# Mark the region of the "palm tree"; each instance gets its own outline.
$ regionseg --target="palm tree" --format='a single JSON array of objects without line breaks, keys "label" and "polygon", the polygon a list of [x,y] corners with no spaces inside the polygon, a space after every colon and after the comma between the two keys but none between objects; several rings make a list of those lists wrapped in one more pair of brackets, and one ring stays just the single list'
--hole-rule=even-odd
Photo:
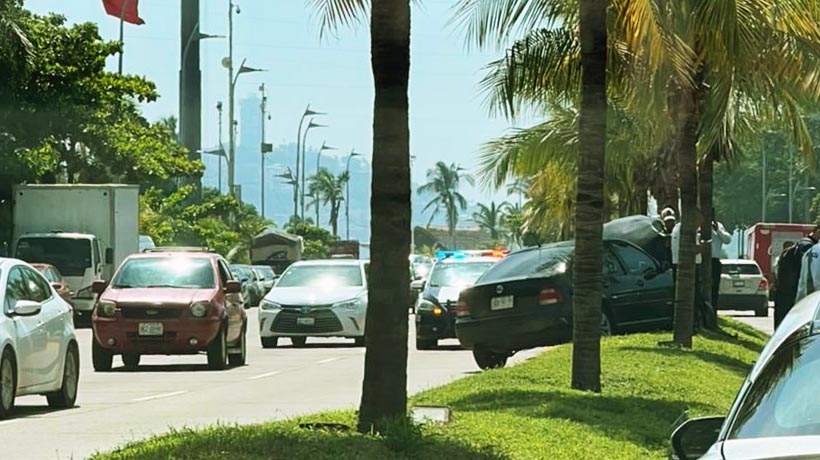
[{"label": "palm tree", "polygon": [[[308,189],[316,204],[321,203],[325,205],[330,205],[330,215],[328,223],[331,225],[333,235],[338,237],[338,218],[341,205],[344,199],[344,193],[345,185],[349,179],[349,173],[345,171],[337,176],[333,175],[327,168],[321,168],[318,173],[308,179],[309,182]],[[319,222],[319,217],[317,213],[317,222]]]},{"label": "palm tree", "polygon": [[491,238],[495,243],[503,239],[504,229],[502,225],[505,215],[505,211],[510,205],[506,201],[498,205],[493,200],[489,206],[479,203],[478,210],[473,215],[474,222],[482,229],[490,233]]},{"label": "palm tree", "polygon": [[469,185],[474,185],[474,179],[471,175],[463,173],[464,169],[454,163],[449,165],[439,160],[433,169],[428,170],[427,175],[428,182],[416,191],[421,194],[426,193],[431,193],[435,195],[422,210],[434,209],[428,222],[428,227],[441,210],[446,211],[448,230],[452,247],[455,248],[455,230],[458,223],[459,212],[467,209],[467,201],[459,191],[461,180],[466,181]]},{"label": "palm tree", "polygon": [[529,190],[530,186],[529,180],[521,177],[515,177],[512,182],[508,183],[506,191],[508,196],[513,195],[518,195],[518,207],[523,206],[523,201]]},{"label": "palm tree", "polygon": [[[394,419],[406,417],[407,401],[407,360],[408,320],[406,306],[409,302],[408,277],[409,269],[411,206],[408,87],[410,63],[410,0],[373,0],[370,12],[371,61],[375,93],[373,109],[373,170],[371,188],[371,261],[367,323],[378,326],[367,329],[364,379],[358,422],[359,431],[384,431]],[[324,27],[353,23],[363,16],[370,2],[366,0],[311,0],[313,7],[318,10]]]}]

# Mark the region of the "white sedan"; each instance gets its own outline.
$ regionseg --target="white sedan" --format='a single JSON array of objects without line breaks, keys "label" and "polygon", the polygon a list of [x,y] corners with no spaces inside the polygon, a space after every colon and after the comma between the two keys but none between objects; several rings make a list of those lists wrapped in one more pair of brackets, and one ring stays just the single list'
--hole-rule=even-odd
[{"label": "white sedan", "polygon": [[54,289],[39,272],[24,262],[14,259],[0,258],[0,297],[3,307],[3,313],[0,317],[0,419],[6,416],[13,410],[15,396],[38,394],[46,396],[50,407],[59,408],[73,407],[77,396],[79,369],[79,356],[72,318],[72,307],[60,297]]},{"label": "white sedan", "polygon": [[305,346],[307,337],[341,337],[354,338],[356,345],[364,345],[365,321],[367,306],[367,261],[335,259],[297,262],[288,268],[260,303],[259,318],[261,342],[264,348],[277,347],[279,337],[288,337],[295,347]]}]

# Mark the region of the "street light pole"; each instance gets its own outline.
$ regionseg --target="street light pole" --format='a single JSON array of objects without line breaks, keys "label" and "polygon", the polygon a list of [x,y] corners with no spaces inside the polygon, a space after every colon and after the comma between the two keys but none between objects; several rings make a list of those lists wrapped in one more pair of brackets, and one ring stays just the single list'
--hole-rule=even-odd
[{"label": "street light pole", "polygon": [[788,183],[788,215],[789,223],[793,223],[793,200],[795,192],[793,182],[793,150],[789,147],[789,155],[788,162],[789,160]]},{"label": "street light pole", "polygon": [[218,140],[219,148],[223,153],[223,155],[218,157],[218,186],[219,194],[222,195],[222,165],[224,153],[224,149],[222,139],[222,126],[223,122],[222,118],[223,112],[223,106],[221,101],[218,101],[216,106],[218,113]]},{"label": "street light pole", "polygon": [[345,208],[346,230],[346,240],[350,240],[350,221],[349,217],[350,203],[350,161],[352,157],[357,156],[362,156],[358,153],[353,148],[347,158],[345,171],[347,176],[345,199]]},{"label": "street light pole", "polygon": [[[319,150],[317,156],[316,175],[318,175],[320,168],[320,163],[322,152],[325,150],[336,150],[336,148],[325,145],[327,143],[323,141],[322,145]],[[315,200],[315,206],[316,226],[320,227],[320,217],[319,213],[320,213],[319,197],[317,196]]]},{"label": "street light pole", "polygon": [[[246,59],[244,58],[236,72],[229,81],[229,121],[231,128],[229,131],[229,149],[228,172],[228,182],[229,194],[237,198],[235,180],[235,154],[236,122],[234,119],[234,103],[236,83],[240,75],[245,73],[262,72],[266,70],[245,66]],[[225,66],[233,69],[232,62],[227,62]]]},{"label": "street light pole", "polygon": [[766,186],[767,165],[766,158],[766,147],[764,146],[762,153],[762,198],[763,196],[762,204],[762,208],[761,223],[766,223],[766,218],[767,204],[768,196]]},{"label": "street light pole", "polygon": [[314,123],[312,118],[304,131],[301,144],[302,144],[301,171],[300,175],[301,179],[301,196],[300,201],[301,213],[301,217],[304,221],[305,215],[305,176],[306,142],[308,133],[312,128],[325,127],[325,125]]},{"label": "street light pole", "polygon": [[223,60],[223,64],[228,70],[229,95],[228,106],[229,144],[228,173],[228,194],[235,197],[234,182],[235,182],[234,173],[235,140],[234,127],[234,92],[233,65],[233,14],[235,7],[238,11],[238,6],[234,4],[232,0],[228,0],[228,20],[229,24],[228,35],[228,56],[226,60]]},{"label": "street light pole", "polygon": [[265,142],[265,122],[267,97],[265,93],[265,86],[263,82],[259,87],[261,94],[261,101],[260,105],[261,117],[261,132],[260,155],[261,166],[260,170],[261,186],[260,192],[261,198],[261,215],[264,220],[265,218],[265,155],[267,152]]}]

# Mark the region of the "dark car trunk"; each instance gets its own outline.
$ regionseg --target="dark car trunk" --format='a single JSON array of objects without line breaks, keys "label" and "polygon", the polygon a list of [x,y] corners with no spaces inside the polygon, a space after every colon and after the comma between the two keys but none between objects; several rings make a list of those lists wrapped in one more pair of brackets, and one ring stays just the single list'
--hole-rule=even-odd
[{"label": "dark car trunk", "polygon": [[[549,277],[541,278],[524,278],[505,280],[475,286],[462,292],[460,299],[463,308],[465,303],[471,319],[479,319],[503,316],[510,316],[525,315],[544,308],[560,308],[571,304],[569,285],[567,276],[563,273]],[[514,296],[512,308],[493,309],[491,305],[494,299],[506,296]]]}]

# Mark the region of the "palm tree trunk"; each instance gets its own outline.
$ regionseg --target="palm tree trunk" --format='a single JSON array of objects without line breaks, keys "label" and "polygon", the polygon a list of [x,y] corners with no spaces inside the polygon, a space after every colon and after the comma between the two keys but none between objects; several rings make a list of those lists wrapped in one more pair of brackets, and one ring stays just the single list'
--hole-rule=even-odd
[{"label": "palm tree trunk", "polygon": [[375,91],[373,119],[373,156],[371,194],[371,237],[372,251],[369,286],[369,304],[366,323],[374,326],[367,328],[365,364],[361,403],[359,408],[358,429],[362,432],[383,431],[388,420],[406,416],[407,400],[407,354],[408,326],[407,307],[409,300],[408,280],[410,243],[410,166],[408,104],[408,86],[410,62],[410,0],[373,0],[371,8],[371,61]]},{"label": "palm tree trunk", "polygon": [[[714,180],[714,154],[710,153],[701,163],[699,175],[699,198],[703,218],[701,228],[702,239],[709,239],[713,238],[711,222],[715,220],[713,200]],[[701,268],[701,293],[702,297],[712,303],[713,275],[712,257],[720,258],[720,254],[712,254],[710,243],[702,251],[703,262]],[[713,304],[711,309],[704,310],[704,326],[710,329],[717,330],[717,305]]]},{"label": "palm tree trunk", "polygon": [[606,22],[607,0],[580,0],[580,21],[582,80],[582,88],[579,125],[579,151],[576,207],[573,315],[573,346],[571,387],[575,389],[600,392],[600,331],[602,292],[602,232],[604,216],[604,177],[605,171],[607,99],[606,90],[607,35]]}]

